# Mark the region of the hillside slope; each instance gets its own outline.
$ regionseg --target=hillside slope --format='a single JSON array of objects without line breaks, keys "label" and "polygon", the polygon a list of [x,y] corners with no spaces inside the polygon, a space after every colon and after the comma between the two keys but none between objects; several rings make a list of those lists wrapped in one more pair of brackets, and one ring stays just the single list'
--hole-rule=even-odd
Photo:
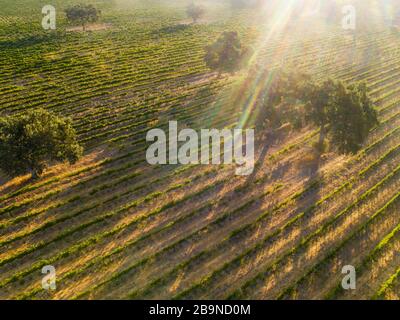
[{"label": "hillside slope", "polygon": [[[93,299],[194,298],[295,299],[399,298],[400,236],[400,98],[399,37],[382,26],[372,28],[357,36],[356,42],[344,31],[323,26],[313,29],[306,24],[270,34],[266,31],[267,25],[254,20],[254,10],[233,11],[194,25],[186,24],[184,7],[148,5],[124,8],[103,6],[103,19],[110,28],[87,33],[65,32],[65,22],[60,20],[60,30],[49,34],[41,30],[35,4],[30,1],[25,12],[14,12],[11,3],[0,17],[0,109],[6,114],[42,107],[72,118],[86,153],[77,165],[54,165],[37,181],[31,181],[29,175],[12,179],[0,177],[0,298],[7,299]],[[332,152],[320,157],[313,152],[312,145],[318,138],[318,129],[310,127],[285,133],[257,132],[256,171],[249,177],[235,176],[233,166],[150,166],[145,161],[146,133],[150,128],[165,127],[169,119],[194,128],[219,128],[236,126],[251,107],[251,101],[259,83],[246,83],[248,71],[220,77],[208,70],[203,61],[203,47],[225,30],[238,30],[246,43],[257,47],[257,62],[265,67],[291,65],[321,78],[327,75],[349,81],[366,81],[379,113],[380,125],[372,131],[362,150],[355,155],[343,156]],[[340,287],[343,265],[355,265],[358,277],[358,290],[346,292]],[[49,293],[41,288],[41,267],[53,264],[57,271],[57,290]]]}]

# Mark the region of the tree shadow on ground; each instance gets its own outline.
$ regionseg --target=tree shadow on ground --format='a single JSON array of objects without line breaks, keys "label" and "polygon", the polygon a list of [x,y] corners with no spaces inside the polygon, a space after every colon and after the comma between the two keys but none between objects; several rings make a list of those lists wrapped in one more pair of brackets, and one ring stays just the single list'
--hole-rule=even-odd
[{"label": "tree shadow on ground", "polygon": [[[293,195],[293,201],[290,202],[290,207],[286,209],[282,208],[285,211],[292,217],[306,210],[319,201],[321,197],[322,178],[320,174],[320,170],[323,160],[322,155],[311,147],[305,147],[299,151],[299,155],[293,158],[294,162],[290,159],[284,160],[279,160],[267,174],[267,180],[261,184],[273,186],[276,183],[283,182],[283,188],[293,189],[291,193],[291,198]],[[284,135],[274,132],[265,133],[257,142],[260,152],[257,158],[254,172],[247,178],[245,184],[248,185],[261,183],[257,178],[261,170],[266,170],[265,163],[269,157],[268,152],[273,145],[283,143]],[[275,197],[270,199],[271,203],[270,209],[278,204],[283,200]],[[252,210],[259,210],[264,204],[265,200],[260,200]],[[299,184],[299,189],[295,190],[291,184]],[[302,190],[305,191],[297,196],[296,193]],[[299,182],[301,182],[302,187],[301,188]]]},{"label": "tree shadow on ground", "polygon": [[16,177],[12,177],[4,174],[0,171],[0,197],[5,195],[9,193],[11,193],[23,188],[34,182],[36,182],[30,177],[21,179],[23,181],[16,184],[12,183],[12,181],[17,178]]},{"label": "tree shadow on ground", "polygon": [[153,34],[157,35],[164,34],[171,34],[176,33],[187,30],[190,26],[191,25],[183,24],[178,24],[176,25],[164,27],[160,29],[154,31]]},{"label": "tree shadow on ground", "polygon": [[311,206],[313,206],[320,200],[321,196],[321,187],[323,182],[322,180],[323,178],[320,173],[320,169],[322,164],[322,157],[320,153],[310,148],[309,155],[311,159],[302,161],[298,164],[299,170],[299,174],[301,174],[305,181],[304,187],[307,191],[305,192],[299,197],[296,200],[297,213],[304,211]]},{"label": "tree shadow on ground", "polygon": [[45,44],[46,44],[59,38],[57,34],[55,33],[48,33],[50,34],[37,35],[33,35],[25,37],[12,40],[6,40],[0,41],[0,50],[7,49],[21,49],[36,45]]},{"label": "tree shadow on ground", "polygon": [[[267,159],[268,151],[275,145],[282,144],[285,139],[286,133],[278,128],[267,130],[266,128],[266,124],[258,122],[256,125],[256,130],[259,132],[263,132],[255,139],[255,150],[261,150],[257,159],[255,162],[255,169],[252,174],[248,176],[247,183],[250,183],[255,180],[255,178],[262,168],[264,163]],[[276,170],[270,173],[269,179],[272,178],[275,180],[279,179],[281,175],[277,176]],[[278,164],[278,169],[280,172],[280,167]]]}]

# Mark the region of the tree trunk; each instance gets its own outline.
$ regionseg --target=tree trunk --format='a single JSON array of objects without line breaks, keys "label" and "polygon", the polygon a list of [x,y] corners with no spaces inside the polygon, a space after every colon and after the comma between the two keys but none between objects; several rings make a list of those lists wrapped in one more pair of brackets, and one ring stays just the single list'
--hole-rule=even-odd
[{"label": "tree trunk", "polygon": [[322,148],[325,140],[326,132],[326,126],[324,125],[322,125],[320,129],[320,133],[319,140],[318,144],[320,148]]},{"label": "tree trunk", "polygon": [[31,170],[31,178],[34,180],[36,180],[40,178],[43,173],[43,169],[39,168],[35,168]]},{"label": "tree trunk", "polygon": [[32,170],[31,175],[32,180],[37,180],[40,176],[37,170]]}]

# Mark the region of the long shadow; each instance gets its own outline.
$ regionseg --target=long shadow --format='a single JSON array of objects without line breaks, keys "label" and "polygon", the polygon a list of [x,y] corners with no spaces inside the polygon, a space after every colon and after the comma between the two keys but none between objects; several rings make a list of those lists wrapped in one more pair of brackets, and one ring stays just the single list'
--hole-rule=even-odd
[{"label": "long shadow", "polygon": [[266,132],[261,135],[255,142],[255,150],[261,150],[259,155],[256,161],[255,162],[255,166],[254,170],[251,175],[248,176],[245,183],[247,184],[251,183],[255,181],[255,178],[260,171],[262,167],[262,165],[265,161],[269,150],[270,150],[271,146],[275,144],[276,143],[278,139],[277,135],[275,131],[270,131],[272,132]]},{"label": "long shadow", "polygon": [[[36,181],[31,178],[27,179],[23,182],[18,184],[14,184],[10,185],[2,190],[0,193],[0,197],[9,193],[11,193],[21,189],[27,186],[33,182],[35,182]],[[11,181],[16,178],[14,177],[10,177],[0,173],[0,186],[2,186]]]},{"label": "long shadow", "polygon": [[20,38],[13,40],[8,40],[0,41],[0,50],[5,49],[21,49],[36,45],[43,44],[47,44],[51,41],[53,41],[59,38],[57,34],[55,33],[50,33],[48,34],[36,35],[32,35],[21,38]]},{"label": "long shadow", "polygon": [[[248,176],[246,183],[254,182],[256,176],[263,166],[263,164],[267,159],[268,152],[272,146],[276,145],[283,144],[286,136],[287,136],[287,132],[281,128],[267,129],[268,124],[264,120],[267,116],[264,114],[260,114],[255,123],[256,127],[256,133],[258,133],[258,136],[255,142],[255,150],[261,150],[257,159],[255,162],[255,169],[252,174]],[[270,172],[270,176],[273,180],[278,179],[283,175],[278,173],[284,169],[278,162],[278,168]]]},{"label": "long shadow", "polygon": [[183,31],[184,31],[190,27],[190,25],[184,24],[178,24],[176,25],[164,27],[160,29],[156,30],[152,32],[155,35],[166,34],[170,34],[177,33]]},{"label": "long shadow", "polygon": [[[295,172],[296,177],[301,177],[304,181],[304,188],[311,186],[308,190],[299,197],[296,198],[294,203],[291,216],[298,214],[316,203],[321,197],[320,191],[321,183],[314,183],[321,180],[319,172],[322,162],[321,154],[316,153],[311,160],[303,164],[301,160],[299,167]],[[274,144],[280,143],[280,135],[276,133],[267,133],[258,140],[258,145],[263,144],[260,146],[261,151],[257,159],[257,165],[254,171],[246,180],[245,185],[257,183],[256,177],[260,170],[264,170],[265,166],[262,165],[266,160],[270,147]],[[293,164],[288,161],[283,161],[277,163],[268,175],[268,179],[271,183],[279,181],[291,169]],[[252,210],[257,210],[263,206],[263,200],[254,206],[253,205]],[[277,204],[271,199],[271,207]],[[312,149],[310,152],[314,152]],[[290,181],[290,176],[288,180]]]},{"label": "long shadow", "polygon": [[206,106],[201,114],[197,114],[193,115],[194,110],[196,113],[198,110],[189,109],[195,105],[191,102],[186,103],[184,107],[182,108],[178,106],[174,111],[176,112],[175,115],[179,115],[182,119],[181,124],[196,130],[210,128],[219,127],[214,123],[219,120],[218,115],[224,110],[220,108],[222,104],[218,99],[218,91],[212,87],[212,83],[208,82],[205,86],[198,90],[191,100],[194,101],[203,100],[202,104]]},{"label": "long shadow", "polygon": [[322,178],[319,172],[322,162],[321,154],[317,153],[314,160],[304,166],[302,173],[306,181],[304,185],[306,187],[313,186],[309,190],[300,197],[296,199],[296,203],[297,211],[298,212],[302,211],[319,201],[321,197],[320,189],[321,189]]}]

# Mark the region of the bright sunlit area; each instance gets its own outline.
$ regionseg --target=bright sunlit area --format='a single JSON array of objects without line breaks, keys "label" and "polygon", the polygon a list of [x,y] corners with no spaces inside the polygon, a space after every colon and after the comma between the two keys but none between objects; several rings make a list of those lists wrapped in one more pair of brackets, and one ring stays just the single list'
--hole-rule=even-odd
[{"label": "bright sunlit area", "polygon": [[259,312],[253,301],[298,300],[400,300],[400,1],[383,0],[2,0],[0,4],[0,300],[130,300],[143,320],[169,316],[186,319],[205,301],[214,301],[198,309],[201,314],[242,315]]}]

